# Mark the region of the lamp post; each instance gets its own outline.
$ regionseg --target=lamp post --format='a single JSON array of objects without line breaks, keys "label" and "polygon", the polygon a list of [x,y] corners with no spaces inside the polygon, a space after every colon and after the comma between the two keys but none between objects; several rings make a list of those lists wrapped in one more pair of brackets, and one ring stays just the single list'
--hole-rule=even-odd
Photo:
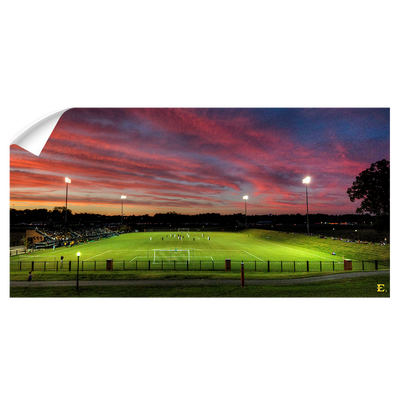
[{"label": "lamp post", "polygon": [[309,235],[309,222],[308,205],[308,188],[307,190],[308,185],[310,182],[311,178],[309,176],[305,178],[302,181],[303,184],[306,184],[306,196],[307,214],[307,232]]},{"label": "lamp post", "polygon": [[66,189],[66,198],[65,215],[65,225],[64,236],[66,240],[67,221],[67,212],[68,194],[68,184],[71,183],[71,179],[70,179],[67,177],[65,177]]},{"label": "lamp post", "polygon": [[79,288],[79,258],[81,254],[79,251],[77,254],[77,274],[76,289],[77,291]]},{"label": "lamp post", "polygon": [[243,199],[245,200],[245,229],[247,229],[247,203],[248,195],[244,196],[243,195]]},{"label": "lamp post", "polygon": [[242,260],[241,267],[241,287],[244,287],[244,263]]},{"label": "lamp post", "polygon": [[68,194],[68,184],[71,183],[71,179],[70,179],[67,177],[65,177],[66,187],[66,199],[65,216],[65,224],[67,224],[67,210]]},{"label": "lamp post", "polygon": [[123,200],[127,198],[125,197],[127,196],[121,195],[121,227],[123,224]]}]

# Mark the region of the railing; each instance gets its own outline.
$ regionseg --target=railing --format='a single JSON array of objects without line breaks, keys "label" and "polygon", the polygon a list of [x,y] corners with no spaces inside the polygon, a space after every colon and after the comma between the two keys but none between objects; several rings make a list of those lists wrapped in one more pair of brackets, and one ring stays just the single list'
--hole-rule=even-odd
[{"label": "railing", "polygon": [[[225,271],[225,261],[206,261],[202,260],[186,261],[160,261],[155,263],[151,260],[145,260],[124,261],[112,260],[112,270],[117,271],[152,270],[203,271]],[[344,271],[344,261],[244,261],[244,271],[269,272],[321,272]],[[77,267],[77,261],[53,261],[10,261],[10,271],[76,271]],[[352,260],[352,271],[370,271],[382,269],[390,269],[390,260],[372,260],[364,261]],[[79,261],[79,271],[107,271],[110,267],[106,260],[102,261]],[[231,260],[231,271],[240,271],[242,261],[235,261]]]},{"label": "railing", "polygon": [[16,249],[10,250],[10,256],[22,255],[23,254],[29,253],[35,250],[31,250],[24,248],[26,249]]}]

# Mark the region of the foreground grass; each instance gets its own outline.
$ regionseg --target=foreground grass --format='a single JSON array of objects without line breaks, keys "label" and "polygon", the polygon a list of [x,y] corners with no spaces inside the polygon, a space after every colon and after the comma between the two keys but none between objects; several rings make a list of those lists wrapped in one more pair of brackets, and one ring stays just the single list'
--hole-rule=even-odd
[{"label": "foreground grass", "polygon": [[[74,287],[10,287],[10,297],[110,297],[157,297],[194,298],[221,297],[343,297],[390,297],[390,280],[389,276],[352,278],[329,282],[323,282],[298,285],[273,285],[240,287],[240,281],[235,285],[205,286],[147,286],[143,287],[131,286],[106,286],[82,287],[78,290]],[[385,292],[377,292],[377,284],[384,284]]]},{"label": "foreground grass", "polygon": [[[104,271],[79,271],[79,280],[83,281],[90,280],[137,280],[144,279],[148,280],[155,279],[213,279],[217,280],[228,279],[236,279],[240,281],[240,272],[236,271],[232,272],[218,271],[152,271],[114,271],[110,272]],[[337,274],[342,274],[344,271],[330,272],[298,272],[294,273],[290,272],[265,272],[245,271],[245,279],[287,279],[307,277]],[[37,272],[33,271],[34,281],[72,281],[76,280],[76,271],[54,272],[56,271]],[[10,280],[15,281],[26,281],[28,277],[28,273],[23,271],[10,272]]]}]

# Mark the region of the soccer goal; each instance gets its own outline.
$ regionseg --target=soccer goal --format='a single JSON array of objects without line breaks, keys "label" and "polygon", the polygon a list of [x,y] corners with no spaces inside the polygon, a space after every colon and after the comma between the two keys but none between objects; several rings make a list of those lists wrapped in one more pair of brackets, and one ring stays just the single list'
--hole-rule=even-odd
[{"label": "soccer goal", "polygon": [[165,250],[167,249],[154,249],[153,252],[154,252],[153,261],[154,263],[158,263],[162,261],[174,261],[172,260],[181,261],[190,261],[194,259],[194,250],[192,249],[181,250],[175,249]]}]

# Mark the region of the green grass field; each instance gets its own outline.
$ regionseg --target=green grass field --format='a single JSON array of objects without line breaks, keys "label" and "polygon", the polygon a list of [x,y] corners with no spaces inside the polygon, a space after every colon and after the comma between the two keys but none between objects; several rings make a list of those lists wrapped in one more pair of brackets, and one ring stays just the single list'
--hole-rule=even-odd
[{"label": "green grass field", "polygon": [[[254,229],[237,233],[221,232],[162,232],[128,233],[115,237],[70,247],[45,250],[10,257],[10,271],[30,270],[33,261],[37,269],[45,270],[66,269],[70,260],[76,270],[77,252],[81,252],[80,263],[87,270],[105,270],[107,259],[113,259],[114,269],[186,269],[188,260],[192,268],[220,270],[224,269],[226,259],[231,259],[232,270],[239,269],[242,260],[248,270],[261,270],[267,267],[268,260],[271,272],[288,272],[305,271],[306,261],[310,261],[310,271],[323,271],[343,269],[343,259],[365,261],[364,265],[354,263],[353,269],[360,269],[370,270],[375,268],[374,260],[387,260],[385,266],[389,269],[390,245],[382,246],[371,244],[348,243],[339,240],[321,239],[317,237]],[[65,257],[61,266],[60,256]],[[178,240],[178,234],[182,236],[182,240]]]}]

